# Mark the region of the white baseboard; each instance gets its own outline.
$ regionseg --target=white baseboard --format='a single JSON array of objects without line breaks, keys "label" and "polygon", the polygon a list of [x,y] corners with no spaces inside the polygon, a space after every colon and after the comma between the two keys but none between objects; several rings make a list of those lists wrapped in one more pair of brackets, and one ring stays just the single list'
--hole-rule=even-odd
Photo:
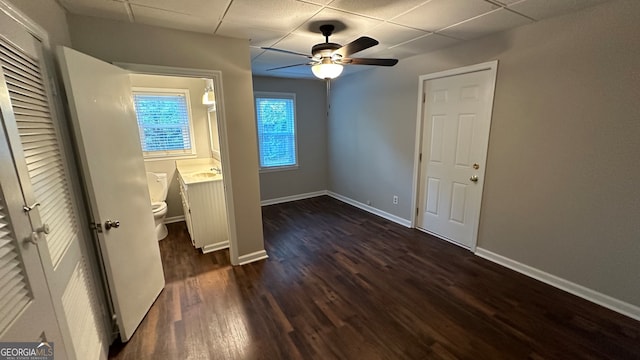
[{"label": "white baseboard", "polygon": [[185,221],[185,219],[184,215],[178,215],[180,216],[167,217],[164,221],[165,224],[176,223],[176,222]]},{"label": "white baseboard", "polygon": [[205,254],[216,251],[224,249],[229,248],[229,241],[222,241],[224,242],[220,242],[212,244],[205,245],[205,246],[201,248],[203,254]]},{"label": "white baseboard", "polygon": [[328,194],[327,190],[322,190],[320,191],[312,192],[300,194],[293,195],[279,198],[269,199],[261,201],[261,206],[264,206],[276,204],[288,202],[305,199],[326,195]]},{"label": "white baseboard", "polygon": [[261,205],[264,206],[277,204],[316,197],[320,196],[327,195],[368,212],[407,227],[411,227],[411,221],[383,211],[374,207],[362,203],[342,195],[326,190],[294,195],[278,198],[265,200],[261,201]]},{"label": "white baseboard", "polygon": [[479,247],[477,247],[475,253],[476,255],[533,278],[577,296],[624,315],[640,321],[640,307],[622,301],[609,296],[540,270]]},{"label": "white baseboard", "polygon": [[265,249],[252,253],[240,256],[238,259],[238,265],[243,265],[268,258],[268,256]]},{"label": "white baseboard", "polygon": [[379,216],[396,223],[409,228],[411,227],[411,221],[397,216],[383,211],[369,205],[364,204],[352,199],[342,195],[329,191],[326,194],[336,199],[356,207],[373,214]]}]

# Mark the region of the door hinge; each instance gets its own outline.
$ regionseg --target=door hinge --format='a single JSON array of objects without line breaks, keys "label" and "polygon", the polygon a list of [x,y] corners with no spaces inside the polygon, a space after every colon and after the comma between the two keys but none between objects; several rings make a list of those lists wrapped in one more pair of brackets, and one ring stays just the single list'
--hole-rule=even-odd
[{"label": "door hinge", "polygon": [[111,328],[112,336],[115,337],[119,335],[119,328],[117,322],[117,316],[115,313],[111,315],[111,319],[112,323],[111,324]]},{"label": "door hinge", "polygon": [[423,92],[422,97],[422,103],[425,103],[426,101],[426,93]]},{"label": "door hinge", "polygon": [[102,233],[102,227],[101,223],[91,222],[89,225],[90,229],[99,232],[97,233]]},{"label": "door hinge", "polygon": [[58,95],[57,89],[55,84],[54,79],[53,77],[49,77],[49,82],[51,90],[51,94],[55,97],[59,96]]},{"label": "door hinge", "polygon": [[419,208],[416,208],[416,216],[418,216],[419,212]]},{"label": "door hinge", "polygon": [[422,153],[419,153],[419,162],[423,161],[422,160]]}]

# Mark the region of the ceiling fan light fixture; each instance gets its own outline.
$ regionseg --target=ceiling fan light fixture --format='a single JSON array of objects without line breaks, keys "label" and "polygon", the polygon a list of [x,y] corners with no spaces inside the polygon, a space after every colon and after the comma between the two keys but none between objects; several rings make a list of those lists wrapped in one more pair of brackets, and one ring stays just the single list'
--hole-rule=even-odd
[{"label": "ceiling fan light fixture", "polygon": [[341,74],[343,70],[343,66],[339,64],[329,63],[321,63],[312,66],[311,68],[314,75],[321,79],[333,79],[337,77]]}]

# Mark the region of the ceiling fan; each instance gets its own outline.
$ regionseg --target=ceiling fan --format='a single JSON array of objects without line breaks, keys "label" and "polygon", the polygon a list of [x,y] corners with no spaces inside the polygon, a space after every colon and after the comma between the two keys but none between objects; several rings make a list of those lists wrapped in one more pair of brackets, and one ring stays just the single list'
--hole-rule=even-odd
[{"label": "ceiling fan", "polygon": [[365,36],[361,37],[350,43],[343,46],[339,44],[329,42],[329,38],[335,29],[334,25],[328,24],[320,25],[320,30],[325,39],[325,43],[320,43],[313,46],[310,55],[297,52],[269,47],[262,47],[262,49],[306,57],[310,59],[309,62],[284,66],[268,69],[267,71],[282,69],[292,67],[310,65],[315,76],[322,79],[333,79],[340,75],[343,69],[343,65],[363,65],[386,66],[394,66],[399,61],[396,59],[374,58],[354,58],[348,57],[351,55],[379,44],[377,40]]}]

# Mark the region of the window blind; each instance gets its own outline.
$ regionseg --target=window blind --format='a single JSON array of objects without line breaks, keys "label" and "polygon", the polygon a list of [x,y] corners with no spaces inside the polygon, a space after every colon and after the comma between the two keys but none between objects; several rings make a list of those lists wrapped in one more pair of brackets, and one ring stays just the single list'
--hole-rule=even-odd
[{"label": "window blind", "polygon": [[152,152],[191,153],[192,146],[191,141],[189,111],[186,97],[182,94],[165,94],[157,93],[153,94],[147,93],[134,93],[134,100],[140,134],[139,134],[143,152],[147,153]]},{"label": "window blind", "polygon": [[260,168],[292,166],[297,164],[296,154],[295,113],[295,103],[293,96],[285,98],[265,97],[256,97],[257,125],[259,148]]}]

